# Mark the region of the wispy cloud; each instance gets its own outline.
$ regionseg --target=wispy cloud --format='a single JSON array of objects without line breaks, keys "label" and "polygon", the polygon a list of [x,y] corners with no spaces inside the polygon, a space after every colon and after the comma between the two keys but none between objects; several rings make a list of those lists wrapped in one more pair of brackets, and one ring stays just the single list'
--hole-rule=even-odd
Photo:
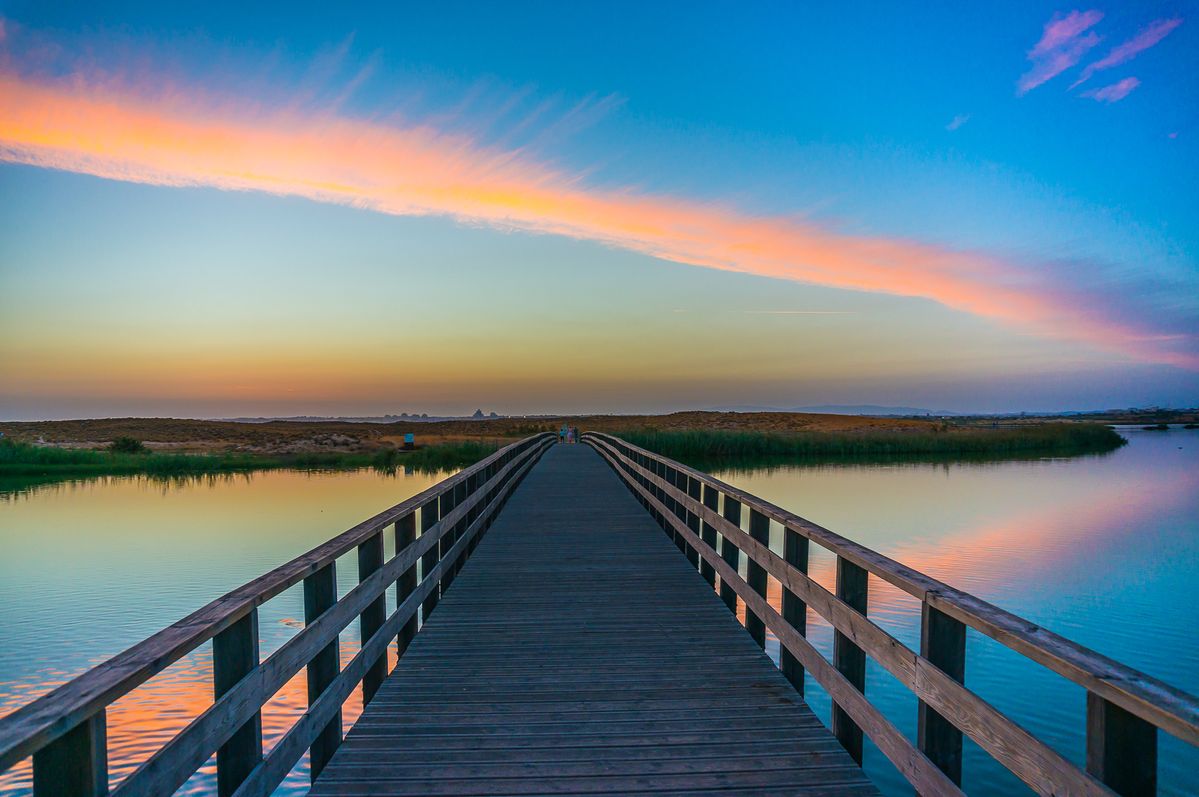
[{"label": "wispy cloud", "polygon": [[1085,92],[1081,95],[1105,103],[1115,103],[1125,98],[1140,85],[1141,81],[1135,77],[1127,77],[1115,83],[1095,90]]},{"label": "wispy cloud", "polygon": [[946,126],[946,131],[955,131],[968,122],[971,118],[969,114],[960,114],[955,116]]},{"label": "wispy cloud", "polygon": [[1091,30],[1103,17],[1103,13],[1097,10],[1080,11],[1075,10],[1065,15],[1057,14],[1045,25],[1040,39],[1027,54],[1032,67],[1017,82],[1017,93],[1022,95],[1055,77],[1078,63],[1086,53],[1101,41],[1101,37]]},{"label": "wispy cloud", "polygon": [[398,215],[441,215],[503,229],[571,236],[691,265],[834,287],[932,299],[952,308],[1053,336],[1084,341],[1143,359],[1199,368],[1193,336],[1178,344],[1153,339],[1165,331],[1149,312],[1113,312],[1123,299],[1114,292],[1090,292],[1091,282],[1052,283],[1052,268],[898,238],[852,235],[794,218],[751,215],[730,206],[626,189],[594,189],[581,174],[547,166],[523,150],[484,145],[475,137],[389,117],[386,121],[363,120],[336,110],[305,110],[233,97],[215,97],[176,83],[168,90],[108,78],[98,83],[79,70],[61,77],[41,78],[0,66],[0,160],[155,185],[202,186],[296,196]]},{"label": "wispy cloud", "polygon": [[1140,53],[1156,45],[1183,22],[1181,18],[1155,20],[1129,40],[1113,48],[1105,57],[1086,66],[1079,78],[1070,86],[1071,90],[1091,78],[1096,72],[1108,69],[1130,61]]},{"label": "wispy cloud", "polygon": [[749,309],[740,311],[747,314],[780,315],[835,315],[856,314],[855,311],[833,310],[779,310],[757,309]]}]

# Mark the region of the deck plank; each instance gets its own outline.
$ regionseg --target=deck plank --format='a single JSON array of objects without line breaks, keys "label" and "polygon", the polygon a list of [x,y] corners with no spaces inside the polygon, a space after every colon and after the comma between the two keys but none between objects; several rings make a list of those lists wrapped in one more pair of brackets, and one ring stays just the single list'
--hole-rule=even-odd
[{"label": "deck plank", "polygon": [[583,795],[791,794],[870,795],[879,793],[699,575],[590,447],[558,445],[548,451],[523,482],[314,785],[312,797],[560,794]]}]

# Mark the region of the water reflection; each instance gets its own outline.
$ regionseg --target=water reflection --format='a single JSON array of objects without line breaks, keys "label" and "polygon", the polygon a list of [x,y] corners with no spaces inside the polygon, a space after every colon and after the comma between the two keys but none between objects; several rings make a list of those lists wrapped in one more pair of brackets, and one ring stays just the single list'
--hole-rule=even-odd
[{"label": "water reflection", "polygon": [[[167,481],[137,477],[111,477],[38,486],[0,503],[0,646],[0,714],[5,714],[187,614],[222,593],[278,565],[367,517],[427,488],[450,474],[384,474],[372,471],[322,473],[277,471],[254,474],[225,474]],[[193,652],[108,708],[110,779],[114,784],[213,703],[210,642]],[[303,589],[297,584],[260,608],[261,647],[264,658],[303,628]],[[268,750],[288,730],[307,705],[303,671],[276,694],[263,709],[264,744]],[[0,795],[24,795],[30,792],[31,765],[28,761],[0,777]],[[211,761],[184,787],[183,794],[215,794],[215,769]],[[340,595],[356,585],[356,559],[353,551],[337,562]],[[286,780],[282,793],[303,794],[308,784],[306,760]],[[346,664],[360,645],[355,622],[341,636],[341,659]],[[356,691],[342,712],[347,726],[357,717],[362,698]],[[387,554],[392,555],[394,540],[387,539]]]},{"label": "water reflection", "polygon": [[[1199,431],[1129,432],[1131,444],[1109,455],[1065,460],[950,463],[884,463],[722,472],[718,477],[1193,693],[1199,691],[1199,652],[1192,613],[1176,609],[1199,604]],[[217,596],[442,479],[446,474],[390,476],[375,472],[275,472],[197,476],[176,482],[122,476],[27,486],[0,499],[0,713],[5,713],[187,614]],[[1083,691],[972,632],[968,640],[967,684],[1072,760],[1082,762]],[[110,767],[114,783],[212,703],[211,645],[205,645],[110,707]],[[903,643],[918,646],[919,602],[872,577],[870,615]],[[303,592],[297,585],[260,609],[262,655],[269,655],[302,628]],[[867,692],[902,731],[915,738],[916,700],[890,676],[872,664],[867,673]],[[306,704],[302,672],[279,691],[263,710],[264,740],[268,750],[289,728]],[[1199,764],[1195,751],[1161,734],[1162,794],[1184,795]],[[1019,794],[1020,788],[976,747],[966,747],[966,788],[971,794]],[[890,794],[910,793],[876,749],[867,749],[867,770]],[[29,765],[0,776],[0,796],[29,793]],[[826,588],[833,588],[833,556],[814,548],[810,572]],[[215,776],[211,761],[184,787],[183,794],[214,794]],[[832,629],[810,613],[809,639],[831,656]],[[353,552],[338,563],[340,595],[356,584]],[[303,794],[308,782],[304,761],[282,786],[282,794]],[[347,663],[359,647],[355,623],[341,637],[341,658]],[[808,699],[827,722],[828,698],[810,684]],[[362,702],[356,693],[343,712],[347,728]],[[778,608],[781,592],[772,580],[769,599]],[[772,547],[781,552],[781,529],[773,527]]]},{"label": "water reflection", "polygon": [[[0,477],[0,502],[21,500],[42,493],[51,492],[59,494],[90,485],[101,485],[116,482],[136,482],[156,486],[165,492],[174,489],[196,486],[211,486],[238,481],[249,483],[257,476],[276,471],[262,470],[258,471],[230,471],[199,473],[162,473],[127,475],[94,475],[76,476],[42,475],[7,477]],[[412,476],[416,474],[436,475],[444,472],[436,469],[392,466],[372,467],[374,472],[384,476]],[[347,469],[315,468],[285,471],[290,473],[336,475],[347,473]]]},{"label": "water reflection", "polygon": [[[1178,429],[1167,433],[1127,430],[1130,445],[1102,457],[982,464],[903,464],[726,471],[718,477],[951,584],[964,589],[1189,692],[1199,693],[1199,645],[1194,636],[1194,613],[1177,609],[1199,601],[1199,433]],[[1084,762],[1084,690],[974,632],[968,635],[967,684],[1073,762]],[[914,649],[918,648],[920,603],[905,593],[872,576],[869,615],[886,630]],[[1193,773],[1199,771],[1199,752],[1163,733],[1160,737],[1160,793],[1179,795],[1193,793]],[[916,700],[910,693],[876,665],[868,671],[867,692],[900,729],[915,739]],[[967,744],[965,787],[970,794],[1003,795],[1027,791],[981,750]],[[867,770],[890,794],[911,792],[876,748],[867,752]],[[835,558],[814,546],[810,569],[815,580],[832,590]],[[831,657],[832,630],[809,611],[809,639]],[[809,700],[827,722],[828,697],[817,687],[809,689]],[[781,529],[772,529],[772,548],[781,552]],[[772,582],[770,598],[777,607],[782,597]]]}]

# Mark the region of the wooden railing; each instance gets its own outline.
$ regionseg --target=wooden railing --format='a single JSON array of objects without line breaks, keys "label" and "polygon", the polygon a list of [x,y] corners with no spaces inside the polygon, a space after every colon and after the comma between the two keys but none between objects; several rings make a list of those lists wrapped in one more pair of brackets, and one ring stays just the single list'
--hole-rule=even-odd
[{"label": "wooden railing", "polygon": [[[963,733],[1038,793],[1045,795],[1150,795],[1156,793],[1157,729],[1163,730],[1192,745],[1199,745],[1199,700],[1191,696],[701,472],[608,435],[588,432],[582,438],[602,455],[705,578],[734,612],[738,597],[745,604],[745,629],[764,647],[767,628],[780,640],[780,669],[802,694],[805,671],[832,697],[832,732],[860,764],[865,733],[922,795],[961,794]],[[974,629],[1086,689],[1086,767],[1083,771],[967,688],[964,684],[967,627]],[[922,601],[920,651],[913,651],[868,618],[868,577],[871,573]],[[917,740],[913,744],[864,694],[866,657],[875,660],[919,699]],[[836,592],[830,592],[807,575],[809,543],[814,543],[836,555]],[[806,638],[806,608],[822,616],[835,629],[831,663]],[[781,613],[767,601],[767,577],[777,579],[782,589]],[[783,556],[769,548],[771,520],[783,526]],[[742,509],[748,510],[748,532],[742,530]],[[746,578],[737,574],[745,556]]]},{"label": "wooden railing", "polygon": [[[216,753],[218,794],[245,797],[271,794],[308,749],[314,780],[342,741],[341,706],[361,681],[364,701],[370,701],[387,673],[387,647],[395,641],[401,654],[417,631],[417,608],[427,617],[516,485],[555,438],[548,432],[519,441],[218,599],[189,616],[0,720],[0,772],[32,755],[34,797],[94,797],[109,794],[106,741],[106,707],[211,639],[215,702],[113,789],[120,796],[172,794]],[[302,580],[306,626],[266,659],[260,661],[257,607]],[[281,687],[306,666],[309,708],[263,757],[261,708]],[[341,599],[337,597],[335,560],[356,548],[360,582]],[[359,617],[362,647],[343,669],[339,667],[338,634]],[[384,532],[394,526],[396,555],[384,562]],[[397,608],[387,613],[387,589],[397,584]]]}]

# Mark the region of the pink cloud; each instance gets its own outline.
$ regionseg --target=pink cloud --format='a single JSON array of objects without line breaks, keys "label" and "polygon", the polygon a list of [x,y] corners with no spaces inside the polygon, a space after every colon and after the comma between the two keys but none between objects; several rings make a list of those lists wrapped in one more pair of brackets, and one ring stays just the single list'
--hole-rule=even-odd
[{"label": "pink cloud", "polygon": [[82,72],[38,80],[0,67],[0,160],[152,185],[258,191],[356,207],[394,215],[439,215],[496,228],[569,236],[696,266],[847,289],[926,298],[958,310],[1055,337],[1083,341],[1146,360],[1199,369],[1199,355],[1158,339],[1161,331],[1150,321],[1117,319],[1104,299],[1080,301],[1076,286],[1056,291],[1040,269],[978,252],[958,250],[901,238],[855,235],[788,217],[753,215],[724,204],[626,189],[590,187],[580,174],[553,168],[518,151],[483,145],[472,135],[450,134],[430,126],[359,119],[337,112],[271,107],[244,98],[214,97],[180,84],[125,84],[108,77],[98,83]]},{"label": "pink cloud", "polygon": [[1056,15],[1045,25],[1042,37],[1029,53],[1030,59],[1043,56],[1070,43],[1074,39],[1100,21],[1104,16],[1102,12],[1095,10],[1090,10],[1083,12],[1075,10],[1064,16]]},{"label": "pink cloud", "polygon": [[1018,81],[1018,94],[1022,95],[1049,80],[1078,63],[1086,53],[1102,40],[1097,34],[1088,31],[1103,18],[1103,13],[1097,10],[1079,11],[1075,10],[1064,16],[1056,15],[1044,26],[1042,37],[1027,54],[1032,66]]},{"label": "pink cloud", "polygon": [[1096,72],[1111,68],[1131,60],[1139,53],[1156,45],[1183,22],[1181,18],[1155,20],[1131,39],[1115,47],[1103,58],[1087,66],[1078,79],[1070,87],[1074,88],[1087,80]]},{"label": "pink cloud", "polygon": [[1135,77],[1127,77],[1114,84],[1109,85],[1102,88],[1086,92],[1082,96],[1094,99],[1101,102],[1109,103],[1115,103],[1125,98],[1140,85],[1141,81]]}]

